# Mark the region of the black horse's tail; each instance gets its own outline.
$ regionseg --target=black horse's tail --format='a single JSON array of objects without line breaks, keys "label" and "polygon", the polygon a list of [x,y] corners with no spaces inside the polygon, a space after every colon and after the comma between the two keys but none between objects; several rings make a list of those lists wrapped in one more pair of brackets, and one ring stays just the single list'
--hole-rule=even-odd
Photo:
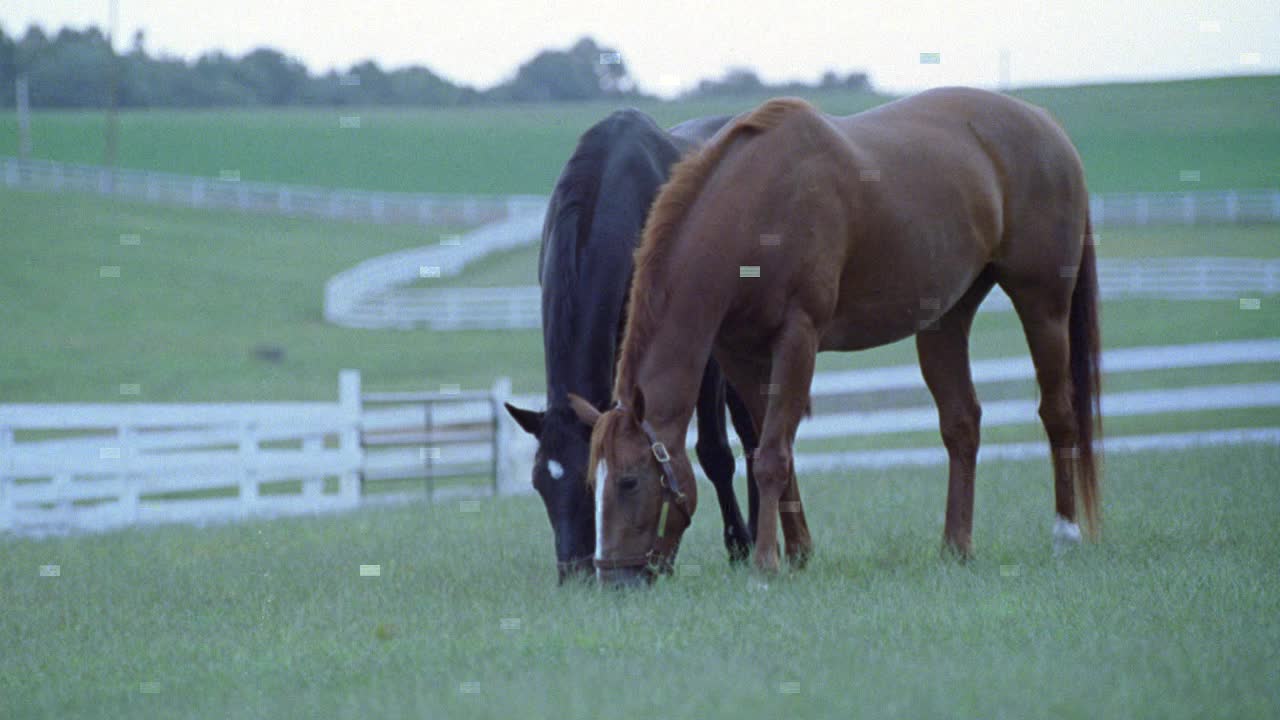
[{"label": "black horse's tail", "polygon": [[1098,464],[1093,447],[1096,441],[1101,452],[1102,420],[1100,403],[1101,383],[1099,301],[1095,248],[1090,219],[1086,214],[1085,244],[1073,294],[1069,318],[1070,370],[1073,383],[1073,404],[1079,453],[1075,478],[1090,537],[1097,539],[1101,529],[1101,495]]}]

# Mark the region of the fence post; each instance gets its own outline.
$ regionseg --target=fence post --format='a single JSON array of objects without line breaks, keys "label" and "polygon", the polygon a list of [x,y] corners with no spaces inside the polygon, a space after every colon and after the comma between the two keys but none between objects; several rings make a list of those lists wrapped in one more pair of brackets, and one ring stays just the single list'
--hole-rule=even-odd
[{"label": "fence post", "polygon": [[249,516],[257,504],[259,492],[256,462],[256,456],[258,452],[258,442],[256,421],[247,421],[240,424],[240,437],[238,445],[239,460],[241,464],[241,480],[239,489],[240,511],[241,516]]},{"label": "fence post", "polygon": [[361,376],[358,370],[344,369],[339,372],[339,404],[343,410],[344,420],[343,428],[339,436],[339,445],[343,461],[343,467],[339,477],[339,504],[345,507],[353,507],[360,502],[360,484],[364,463],[364,454],[361,444],[362,412],[361,385]]},{"label": "fence post", "polygon": [[506,377],[499,377],[494,381],[490,396],[494,437],[493,448],[493,496],[503,494],[513,485],[514,463],[511,446],[511,426],[504,416],[503,404],[509,399],[511,392],[511,380]]},{"label": "fence post", "polygon": [[134,466],[133,459],[136,452],[136,432],[124,424],[117,427],[117,433],[121,462],[120,478],[123,490],[120,500],[120,510],[123,521],[128,524],[137,524],[140,518],[140,489],[141,479],[131,475]]},{"label": "fence post", "polygon": [[13,505],[13,484],[14,480],[12,471],[13,455],[13,429],[9,427],[0,427],[0,531],[12,529],[16,520]]}]

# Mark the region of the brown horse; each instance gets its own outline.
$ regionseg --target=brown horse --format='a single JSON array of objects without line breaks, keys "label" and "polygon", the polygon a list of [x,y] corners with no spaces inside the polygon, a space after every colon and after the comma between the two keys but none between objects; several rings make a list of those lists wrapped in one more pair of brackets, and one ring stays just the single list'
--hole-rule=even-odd
[{"label": "brown horse", "polygon": [[696,506],[696,487],[683,444],[704,366],[712,353],[747,404],[761,437],[752,468],[761,496],[754,560],[762,571],[778,568],[777,521],[780,517],[789,560],[801,565],[812,549],[791,455],[798,424],[807,412],[816,352],[874,348],[915,334],[921,371],[939,410],[941,434],[950,459],[944,546],[965,557],[970,550],[980,412],[969,367],[968,338],[974,313],[995,283],[1010,296],[1026,334],[1041,391],[1039,413],[1049,438],[1056,488],[1055,547],[1078,542],[1077,490],[1091,536],[1097,537],[1100,495],[1093,449],[1095,414],[1100,385],[1097,281],[1082,163],[1070,140],[1047,112],[1018,100],[981,90],[937,89],[849,117],[827,117],[798,99],[773,99],[723,129],[700,153],[679,163],[651,210],[640,248],[614,393],[619,405],[602,413],[581,400],[574,403],[581,420],[593,425],[592,460],[597,523],[596,563],[601,579],[633,580],[669,566]]}]

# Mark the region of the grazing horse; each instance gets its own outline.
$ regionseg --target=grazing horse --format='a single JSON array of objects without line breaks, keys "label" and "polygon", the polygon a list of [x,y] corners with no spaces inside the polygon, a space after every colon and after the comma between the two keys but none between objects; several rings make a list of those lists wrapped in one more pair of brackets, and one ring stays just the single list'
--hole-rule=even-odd
[{"label": "grazing horse", "polygon": [[1026,335],[1041,393],[1039,411],[1051,448],[1056,500],[1055,546],[1078,543],[1077,491],[1091,536],[1096,538],[1100,497],[1093,448],[1095,413],[1100,387],[1097,279],[1082,164],[1072,143],[1047,112],[1017,99],[974,89],[936,89],[849,117],[827,117],[799,99],[773,99],[721,131],[701,151],[678,165],[652,208],[639,252],[611,409],[574,399],[579,418],[594,427],[590,478],[595,484],[601,577],[634,581],[655,556],[668,565],[696,507],[696,488],[682,448],[705,358],[713,355],[746,404],[760,435],[753,468],[760,504],[754,559],[759,570],[776,571],[779,562],[776,519],[780,517],[789,560],[799,567],[812,547],[794,471],[793,448],[798,424],[807,410],[816,352],[866,349],[915,335],[921,371],[938,407],[941,435],[950,460],[943,546],[965,557],[970,551],[980,412],[968,359],[968,336],[975,311],[994,284],[1010,296]]},{"label": "grazing horse", "polygon": [[[554,533],[560,582],[576,572],[591,573],[596,536],[593,503],[585,482],[589,435],[569,406],[569,392],[602,404],[608,400],[613,383],[614,359],[621,336],[635,251],[649,207],[679,156],[696,148],[729,120],[727,116],[692,120],[665,132],[643,113],[628,109],[614,113],[585,132],[556,184],[545,219],[539,262],[547,392],[546,411],[532,411],[507,405],[507,410],[524,430],[538,438],[532,481],[544,502]],[[732,483],[735,463],[725,427],[725,402],[746,448],[754,448],[755,439],[747,410],[726,385],[714,362],[703,361],[698,392],[698,457],[717,491],[725,524],[724,540],[732,559],[746,559],[753,538],[742,518]],[[754,527],[756,504],[752,501],[750,519]]]}]

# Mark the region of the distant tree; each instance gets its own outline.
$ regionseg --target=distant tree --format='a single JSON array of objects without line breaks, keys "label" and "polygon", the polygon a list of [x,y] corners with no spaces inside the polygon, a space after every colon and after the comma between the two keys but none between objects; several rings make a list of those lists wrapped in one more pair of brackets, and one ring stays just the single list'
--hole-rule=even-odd
[{"label": "distant tree", "polygon": [[241,84],[250,90],[258,103],[268,105],[289,105],[296,104],[301,100],[307,77],[307,70],[301,63],[285,56],[277,51],[263,48],[252,51],[238,61],[235,73]]},{"label": "distant tree", "polygon": [[513,79],[494,88],[487,93],[490,99],[498,101],[538,102],[587,100],[626,96],[632,93],[634,86],[620,54],[614,50],[599,47],[592,38],[584,37],[567,51],[549,50],[540,52],[532,59],[519,67]]},{"label": "distant tree", "polygon": [[[544,102],[636,98],[641,97],[620,54],[584,36],[566,50],[545,50],[521,65],[511,79],[486,91],[455,84],[419,65],[386,70],[370,59],[347,68],[313,76],[301,62],[271,48],[257,48],[238,58],[216,50],[190,60],[147,53],[145,32],[135,31],[129,49],[117,58],[119,70],[118,101],[125,107],[196,107],[313,105],[320,106],[393,105],[448,106],[503,102]],[[94,26],[83,30],[64,28],[51,36],[34,23],[20,37],[10,36],[0,27],[0,107],[14,106],[14,79],[23,71],[30,78],[30,99],[33,107],[103,107],[106,101],[112,52],[103,32]],[[692,95],[739,95],[793,88],[802,93],[809,85],[766,86],[751,69],[735,68],[720,79],[702,81]],[[865,74],[855,73],[842,79],[830,71],[822,76],[819,87],[869,89]]]},{"label": "distant tree", "polygon": [[778,94],[800,94],[817,89],[826,90],[844,90],[869,91],[871,87],[866,73],[852,73],[843,78],[833,71],[824,72],[815,86],[800,82],[791,82],[771,85],[762,82],[753,70],[745,68],[732,68],[720,79],[702,80],[692,91],[685,93],[686,97],[703,97]]},{"label": "distant tree", "polygon": [[419,66],[412,66],[396,70],[389,74],[391,93],[396,104],[415,105],[456,105],[460,94],[460,88],[444,80],[427,68]]},{"label": "distant tree", "polygon": [[95,27],[80,32],[70,28],[62,29],[51,42],[38,28],[32,28],[24,37],[19,49],[19,58],[30,79],[30,97],[32,106],[72,107],[96,107],[105,104],[107,92],[107,73],[111,55],[105,36]]},{"label": "distant tree", "polygon": [[699,96],[734,96],[760,93],[765,87],[755,72],[747,68],[730,68],[720,80],[702,80],[691,94]]},{"label": "distant tree", "polygon": [[17,43],[5,33],[2,27],[0,27],[0,107],[11,107],[16,103],[14,83],[18,72],[17,55]]}]

